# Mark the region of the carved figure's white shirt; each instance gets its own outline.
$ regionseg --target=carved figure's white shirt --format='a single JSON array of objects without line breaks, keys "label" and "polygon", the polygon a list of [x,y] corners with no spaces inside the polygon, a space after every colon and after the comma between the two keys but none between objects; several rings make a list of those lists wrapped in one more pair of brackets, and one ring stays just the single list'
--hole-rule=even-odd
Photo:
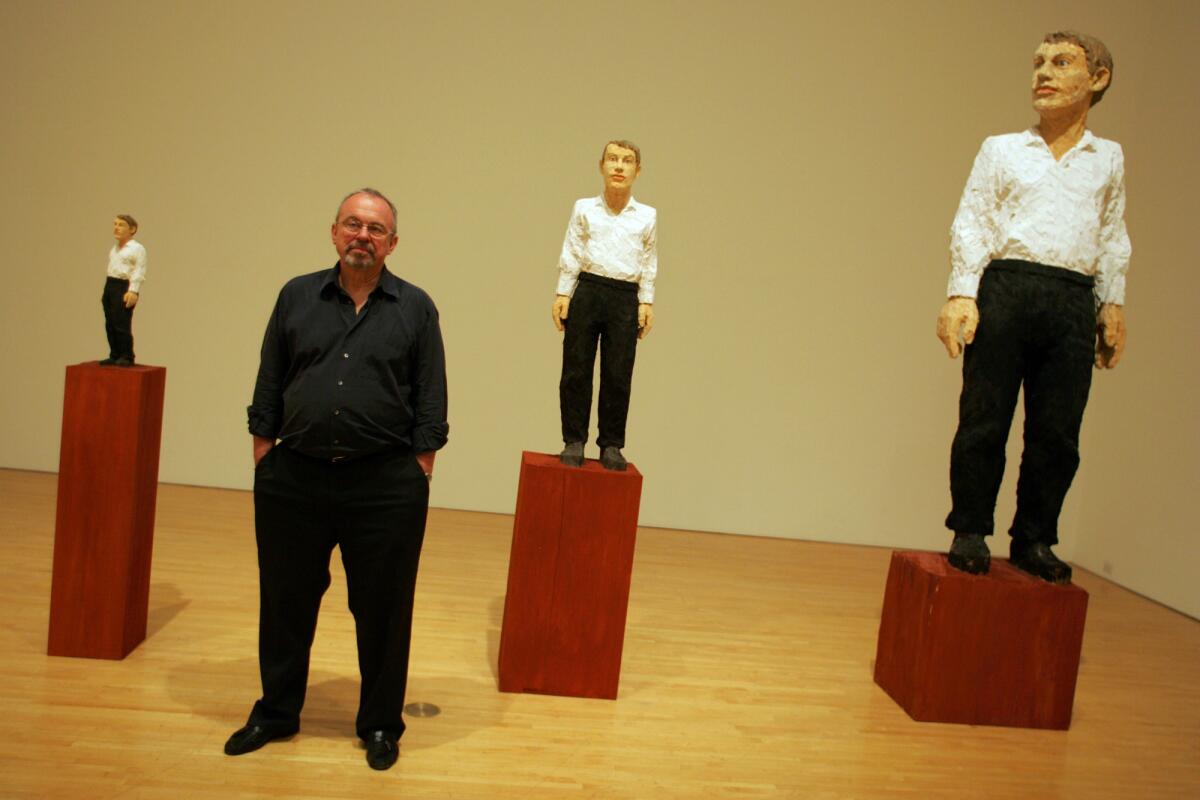
[{"label": "carved figure's white shirt", "polygon": [[110,251],[107,272],[108,277],[129,280],[129,291],[139,293],[146,274],[147,256],[144,246],[135,240],[131,238],[124,246],[119,248],[115,243]]},{"label": "carved figure's white shirt", "polygon": [[564,241],[559,263],[560,274],[556,294],[572,296],[581,271],[604,277],[638,283],[638,303],[653,304],[655,280],[657,272],[656,211],[653,207],[639,203],[631,196],[621,213],[612,213],[602,196],[576,200]]},{"label": "carved figure's white shirt", "polygon": [[1131,247],[1124,220],[1125,197],[1123,152],[1119,144],[1085,132],[1080,141],[1057,162],[1035,127],[1024,132],[988,137],[976,157],[951,228],[949,296],[975,297],[983,271],[991,260],[1013,258],[1065,268],[1094,277],[1097,302],[1123,304]]}]

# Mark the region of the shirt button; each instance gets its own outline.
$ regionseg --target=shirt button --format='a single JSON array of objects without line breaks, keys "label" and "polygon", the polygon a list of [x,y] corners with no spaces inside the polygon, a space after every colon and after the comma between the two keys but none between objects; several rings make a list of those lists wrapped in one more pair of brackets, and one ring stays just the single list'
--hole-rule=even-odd
[{"label": "shirt button", "polygon": [[340,415],[340,409],[336,409],[335,408],[334,413],[335,416]]},{"label": "shirt button", "polygon": [[350,358],[349,357],[349,353],[348,352],[344,352],[343,354],[343,358],[346,359]]},{"label": "shirt button", "polygon": [[342,386],[343,385],[343,381],[342,380],[338,380],[337,383],[338,386]]}]

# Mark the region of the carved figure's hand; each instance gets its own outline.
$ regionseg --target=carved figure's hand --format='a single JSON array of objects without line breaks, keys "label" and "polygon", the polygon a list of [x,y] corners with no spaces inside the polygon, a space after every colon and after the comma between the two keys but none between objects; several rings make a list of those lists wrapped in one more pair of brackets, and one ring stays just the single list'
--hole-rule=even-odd
[{"label": "carved figure's hand", "polygon": [[650,332],[654,323],[654,317],[652,304],[639,304],[638,309],[638,338],[643,340]]},{"label": "carved figure's hand", "polygon": [[127,291],[123,297],[125,307],[131,309],[137,304],[139,296],[137,292]]},{"label": "carved figure's hand", "polygon": [[966,344],[972,344],[979,322],[978,308],[974,298],[956,296],[949,298],[940,311],[937,321],[937,335],[946,348],[950,358],[955,358],[964,350],[959,337]]},{"label": "carved figure's hand", "polygon": [[1106,369],[1114,368],[1122,356],[1125,346],[1127,331],[1122,306],[1115,304],[1102,304],[1098,316],[1095,364],[1097,368]]},{"label": "carved figure's hand", "polygon": [[561,332],[564,328],[563,322],[567,319],[570,300],[569,296],[560,295],[556,295],[552,308],[552,318],[557,330]]}]

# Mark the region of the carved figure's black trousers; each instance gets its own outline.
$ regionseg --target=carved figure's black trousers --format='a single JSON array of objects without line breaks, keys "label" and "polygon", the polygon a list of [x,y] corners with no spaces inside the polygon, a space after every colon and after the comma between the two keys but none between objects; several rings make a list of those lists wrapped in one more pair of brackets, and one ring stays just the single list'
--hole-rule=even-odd
[{"label": "carved figure's black trousers", "polygon": [[105,329],[110,349],[109,357],[113,359],[124,358],[134,361],[133,340],[131,329],[133,309],[125,307],[124,296],[129,286],[129,280],[107,277],[101,298],[105,317]]},{"label": "carved figure's black trousers", "polygon": [[1017,507],[1010,535],[1031,542],[1058,543],[1057,524],[1062,505],[1079,463],[1079,433],[1091,383],[1096,330],[1096,315],[1092,278],[1070,270],[1022,261],[992,261],[983,274],[977,299],[980,320],[974,343],[965,347],[959,426],[952,445],[950,473],[952,508],[945,525],[957,533],[992,534],[995,505],[1005,466],[1005,449],[1019,390],[1024,386],[1024,443],[1017,489]]},{"label": "carved figure's black trousers", "polygon": [[254,496],[260,582],[259,656],[263,695],[250,714],[249,723],[278,730],[297,727],[305,697],[310,655],[321,599],[330,582],[329,564],[334,545],[340,548],[348,589],[348,604],[355,620],[361,688],[355,729],[361,738],[378,729],[401,735],[406,727],[401,716],[406,688],[414,591],[427,514],[428,482],[412,452],[392,451],[337,463],[307,457],[279,444],[264,457],[255,470]]},{"label": "carved figure's black trousers", "polygon": [[598,402],[598,446],[624,447],[638,332],[638,284],[582,273],[570,303],[563,343],[563,360],[559,391],[563,442],[587,442],[597,345],[600,351],[600,386]]}]

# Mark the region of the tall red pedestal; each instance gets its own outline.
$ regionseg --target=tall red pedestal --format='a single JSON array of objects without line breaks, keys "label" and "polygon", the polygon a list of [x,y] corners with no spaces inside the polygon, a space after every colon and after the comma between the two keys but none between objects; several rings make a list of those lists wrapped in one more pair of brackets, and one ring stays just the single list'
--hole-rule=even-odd
[{"label": "tall red pedestal", "polygon": [[974,576],[952,568],[943,554],[923,552],[893,552],[886,588],[875,665],[875,680],[914,720],[1037,728],[1068,729],[1070,722],[1088,600],[1087,592],[1074,585],[1050,585],[1011,566],[1007,560],[992,559],[989,575]]},{"label": "tall red pedestal", "polygon": [[148,366],[102,367],[92,362],[67,367],[66,373],[48,645],[49,655],[122,659],[145,638],[166,368]]},{"label": "tall red pedestal", "polygon": [[608,471],[591,459],[579,468],[563,466],[557,456],[523,452],[499,655],[499,689],[508,692],[526,692],[613,699],[617,696],[642,478],[632,463],[625,472]]}]

